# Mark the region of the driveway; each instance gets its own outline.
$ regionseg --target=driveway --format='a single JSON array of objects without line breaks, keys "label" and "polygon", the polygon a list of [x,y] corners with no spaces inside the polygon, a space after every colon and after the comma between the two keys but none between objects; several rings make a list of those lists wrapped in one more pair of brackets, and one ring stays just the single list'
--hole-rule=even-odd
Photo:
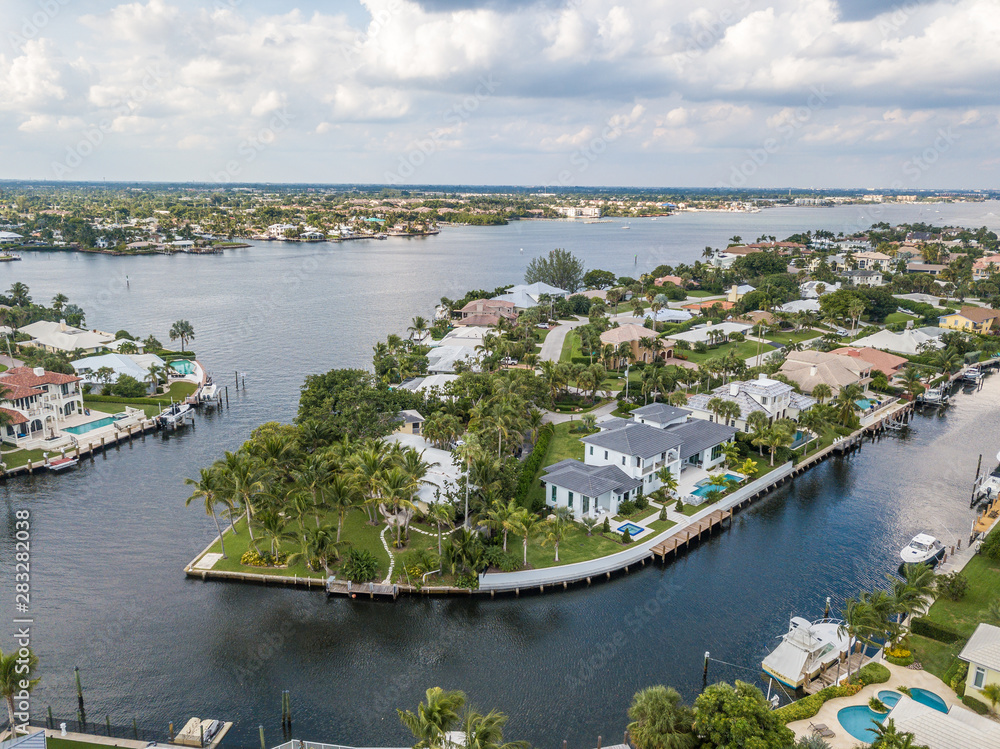
[{"label": "driveway", "polygon": [[540,361],[549,361],[558,362],[561,354],[565,338],[568,331],[574,328],[582,326],[588,322],[587,318],[578,317],[575,321],[563,322],[550,330],[544,339],[539,357]]}]

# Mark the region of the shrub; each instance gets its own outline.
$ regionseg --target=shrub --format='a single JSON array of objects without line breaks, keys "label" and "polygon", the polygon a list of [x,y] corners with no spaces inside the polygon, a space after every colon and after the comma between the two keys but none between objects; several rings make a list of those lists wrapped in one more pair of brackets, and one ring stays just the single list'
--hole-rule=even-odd
[{"label": "shrub", "polygon": [[1000,561],[1000,528],[996,528],[984,539],[980,548],[980,553],[995,561]]},{"label": "shrub", "polygon": [[910,627],[912,633],[918,635],[930,638],[946,644],[956,643],[964,637],[959,634],[943,626],[922,617],[912,620]]},{"label": "shrub", "polygon": [[888,712],[888,709],[884,703],[876,697],[872,696],[868,703],[869,708],[874,711],[879,713],[883,713]]},{"label": "shrub", "polygon": [[625,545],[629,545],[632,541],[631,536],[627,527],[622,533],[621,538],[621,542]]},{"label": "shrub", "polygon": [[128,398],[137,398],[145,396],[149,389],[135,378],[127,374],[123,374],[118,377],[116,382],[111,388],[111,394],[116,396]]},{"label": "shrub", "polygon": [[962,703],[980,715],[986,715],[990,712],[990,708],[983,702],[970,696],[964,696],[962,699]]},{"label": "shrub", "polygon": [[862,689],[860,685],[829,686],[817,692],[774,711],[775,715],[784,723],[807,719],[816,715],[826,700],[855,695]]},{"label": "shrub", "polygon": [[661,521],[665,521],[668,520],[666,507],[667,506],[663,505],[657,518]]},{"label": "shrub", "polygon": [[373,553],[367,550],[352,549],[348,553],[343,569],[344,575],[352,582],[368,582],[376,579],[379,574],[379,563]]},{"label": "shrub", "polygon": [[649,500],[644,494],[640,494],[635,498],[634,502],[636,509],[640,511],[646,510],[649,506]]},{"label": "shrub", "polygon": [[508,553],[500,560],[499,569],[503,572],[513,572],[522,569],[522,558],[514,553]]},{"label": "shrub", "polygon": [[602,527],[602,533],[610,533],[611,529],[609,519],[607,516],[604,519]]},{"label": "shrub", "polygon": [[467,573],[467,574],[460,575],[456,581],[456,587],[474,590],[479,588],[479,580],[477,575],[473,573]]},{"label": "shrub", "polygon": [[682,513],[685,507],[683,500],[680,498],[678,498],[675,505],[675,510],[680,513]]},{"label": "shrub", "polygon": [[[539,429],[539,437],[530,455],[523,463],[514,494],[514,498],[520,507],[527,507],[527,498],[533,485],[535,477],[542,465],[553,433],[553,428],[549,423]],[[528,507],[532,512],[537,508]]]},{"label": "shrub", "polygon": [[944,681],[958,694],[960,686],[964,689],[964,685],[968,671],[968,663],[967,663],[956,658],[952,666],[946,672]]},{"label": "shrub", "polygon": [[896,687],[897,691],[898,691],[907,696],[912,698],[912,694],[910,688],[906,686],[901,685]]},{"label": "shrub", "polygon": [[483,561],[489,566],[494,567],[499,569],[505,555],[501,546],[491,545],[484,548]]},{"label": "shrub", "polygon": [[910,650],[903,648],[898,648],[896,649],[890,649],[886,651],[885,656],[887,661],[895,665],[904,667],[914,663],[914,658]]},{"label": "shrub", "polygon": [[241,556],[240,563],[247,566],[262,567],[274,567],[282,565],[287,559],[287,554],[282,552],[278,552],[277,557],[273,556],[267,551],[260,553],[253,549],[249,549]]},{"label": "shrub", "polygon": [[857,672],[851,676],[849,683],[859,685],[862,687],[874,684],[884,683],[888,681],[891,675],[890,671],[883,665],[878,663],[868,663]]},{"label": "shrub", "polygon": [[625,499],[619,503],[619,514],[626,517],[631,515],[636,512],[637,508],[636,503],[630,499]]},{"label": "shrub", "polygon": [[936,588],[940,594],[953,601],[960,601],[965,595],[968,589],[969,585],[967,578],[959,571],[940,575],[936,579]]}]

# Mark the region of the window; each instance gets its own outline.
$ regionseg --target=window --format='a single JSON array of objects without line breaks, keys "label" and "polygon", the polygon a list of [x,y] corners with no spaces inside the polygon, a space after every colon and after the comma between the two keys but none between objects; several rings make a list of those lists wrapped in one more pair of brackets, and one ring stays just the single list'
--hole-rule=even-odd
[{"label": "window", "polygon": [[977,689],[982,689],[985,683],[986,669],[976,665],[973,681],[973,686]]},{"label": "window", "polygon": [[723,452],[723,445],[719,444],[712,448],[711,456],[711,460],[715,460],[722,456]]},{"label": "window", "polygon": [[642,465],[642,458],[640,457],[636,457],[635,459],[635,463],[636,467],[641,467]]},{"label": "window", "polygon": [[557,488],[554,484],[551,487],[551,500],[554,504],[555,503],[557,499]]},{"label": "window", "polygon": [[582,496],[583,506],[583,512],[585,513],[589,512],[590,504],[590,498],[586,496]]},{"label": "window", "polygon": [[589,454],[593,456],[594,452],[593,446],[590,446],[589,449]]},{"label": "window", "polygon": [[568,492],[568,499],[567,506],[570,508],[574,507],[573,506],[574,495],[572,491]]},{"label": "window", "polygon": [[622,456],[621,460],[621,464],[624,465],[626,464],[626,460],[625,456]]},{"label": "window", "polygon": [[604,453],[604,459],[607,460],[609,456],[608,451],[605,450]]},{"label": "window", "polygon": [[661,453],[661,460],[666,460],[666,452],[662,452],[664,453]]}]

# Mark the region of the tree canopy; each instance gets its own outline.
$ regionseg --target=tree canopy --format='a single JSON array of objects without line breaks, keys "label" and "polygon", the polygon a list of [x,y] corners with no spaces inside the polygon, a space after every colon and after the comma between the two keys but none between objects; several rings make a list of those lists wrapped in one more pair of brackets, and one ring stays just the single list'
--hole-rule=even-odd
[{"label": "tree canopy", "polygon": [[528,284],[543,282],[567,291],[574,292],[578,290],[583,283],[584,275],[584,262],[565,249],[558,248],[549,252],[548,256],[535,258],[530,261],[525,272],[524,281]]}]

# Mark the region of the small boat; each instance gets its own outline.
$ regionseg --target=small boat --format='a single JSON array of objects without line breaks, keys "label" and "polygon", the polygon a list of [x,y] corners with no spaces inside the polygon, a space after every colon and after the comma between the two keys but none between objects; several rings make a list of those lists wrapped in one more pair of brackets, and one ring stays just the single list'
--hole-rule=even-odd
[{"label": "small boat", "polygon": [[933,405],[938,405],[946,403],[949,397],[942,386],[928,388],[925,392],[919,396],[921,402]]},{"label": "small boat", "polygon": [[900,556],[904,564],[926,564],[933,567],[941,560],[945,552],[945,547],[935,538],[927,534],[919,534],[911,540],[909,544],[900,551]]},{"label": "small boat", "polygon": [[199,400],[202,402],[214,401],[218,396],[218,392],[217,385],[210,379],[201,387],[199,394]]},{"label": "small boat", "polygon": [[75,457],[64,457],[48,459],[45,464],[48,469],[55,472],[60,472],[75,467],[78,463],[78,459]]},{"label": "small boat", "polygon": [[979,366],[971,366],[962,375],[962,381],[969,383],[977,383],[983,378],[983,373]]},{"label": "small boat", "polygon": [[191,410],[191,405],[184,403],[175,403],[161,412],[157,419],[161,425],[173,426],[177,426],[183,423],[183,419]]},{"label": "small boat", "polygon": [[800,688],[847,654],[850,648],[849,636],[841,630],[842,620],[825,618],[813,622],[801,617],[791,617],[788,631],[777,646],[762,661],[763,671],[784,685],[794,689]]}]

